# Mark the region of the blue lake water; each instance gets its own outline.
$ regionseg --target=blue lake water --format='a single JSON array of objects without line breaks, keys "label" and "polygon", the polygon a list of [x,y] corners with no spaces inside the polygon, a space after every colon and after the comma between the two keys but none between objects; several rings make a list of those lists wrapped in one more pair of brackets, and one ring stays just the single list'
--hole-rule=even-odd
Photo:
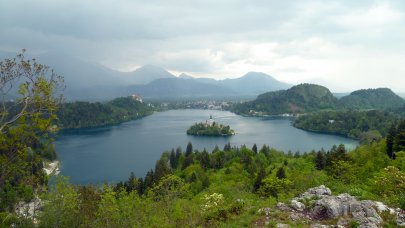
[{"label": "blue lake water", "polygon": [[[357,146],[357,141],[334,135],[320,134],[303,131],[292,127],[290,119],[276,119],[240,116],[226,111],[200,110],[174,110],[170,111],[159,112],[147,117],[115,126],[87,129],[82,129],[65,132],[59,135],[55,143],[58,155],[61,161],[61,174],[69,177],[72,182],[78,184],[113,182],[127,179],[131,171],[137,176],[142,178],[146,172],[154,167],[156,161],[164,151],[180,146],[184,149],[190,140],[195,148],[201,150],[205,148],[210,151],[217,145],[222,149],[227,142],[234,146],[245,145],[251,147],[255,142],[259,148],[264,144],[274,148],[286,151],[301,152],[322,149],[320,148],[330,149],[333,144],[343,144],[350,148]],[[186,129],[195,123],[205,121],[211,114],[215,121],[229,126],[236,131],[236,135],[229,137],[212,137],[190,136],[186,134]]]}]

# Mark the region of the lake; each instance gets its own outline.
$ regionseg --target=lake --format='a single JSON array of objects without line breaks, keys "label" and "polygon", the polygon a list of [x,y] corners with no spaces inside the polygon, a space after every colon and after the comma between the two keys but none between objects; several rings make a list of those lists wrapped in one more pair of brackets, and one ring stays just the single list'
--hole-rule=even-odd
[{"label": "lake", "polygon": [[[292,127],[289,119],[277,118],[243,117],[227,111],[201,110],[173,110],[162,112],[158,112],[148,117],[114,126],[86,129],[73,130],[61,133],[55,143],[58,155],[61,162],[61,174],[70,177],[71,182],[78,184],[97,184],[105,182],[115,182],[127,179],[131,171],[138,177],[144,177],[145,173],[154,167],[162,152],[181,146],[184,151],[188,141],[192,142],[194,149],[202,150],[206,148],[209,152],[217,145],[222,149],[226,143],[230,142],[233,146],[245,145],[251,148],[255,142],[260,149],[263,144],[288,152],[319,150],[320,148],[330,149],[333,144],[343,144],[350,148],[357,146],[357,141],[334,135],[321,134],[308,132]],[[229,137],[212,137],[192,136],[186,135],[186,130],[195,123],[205,121],[211,115],[216,122],[230,126],[237,134]]]}]

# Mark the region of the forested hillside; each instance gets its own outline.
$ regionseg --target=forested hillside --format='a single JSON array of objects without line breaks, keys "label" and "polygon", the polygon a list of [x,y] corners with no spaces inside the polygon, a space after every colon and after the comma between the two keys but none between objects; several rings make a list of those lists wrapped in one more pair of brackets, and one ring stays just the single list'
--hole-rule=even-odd
[{"label": "forested hillside", "polygon": [[150,115],[154,110],[146,104],[140,102],[135,100],[131,97],[121,97],[123,98],[118,98],[106,103],[94,102],[96,103],[84,102],[75,102],[62,104],[58,112],[59,121],[58,122],[63,129],[90,127],[104,126],[105,125],[116,124]]},{"label": "forested hillside", "polygon": [[401,117],[397,114],[385,111],[375,110],[368,111],[346,110],[344,111],[329,111],[313,113],[301,116],[300,116],[293,121],[293,125],[298,128],[315,132],[337,134],[352,138],[362,140],[360,141],[369,143],[373,141],[377,141],[384,137],[386,137],[390,128],[397,123],[398,123]]},{"label": "forested hillside", "polygon": [[339,104],[341,108],[352,109],[382,109],[397,108],[401,107],[405,105],[405,100],[387,88],[379,88],[377,89],[366,89],[358,90],[353,92],[349,95],[343,97],[339,100]]},{"label": "forested hillside", "polygon": [[351,93],[350,95],[344,96],[338,99],[333,96],[328,89],[322,86],[311,84],[302,84],[293,87],[287,90],[282,90],[274,92],[270,92],[259,95],[255,100],[235,105],[232,110],[238,114],[253,115],[277,115],[285,113],[293,114],[317,112],[327,110],[348,110],[352,109],[357,110],[368,110],[372,109],[385,110],[395,110],[405,106],[405,100],[400,97],[387,88],[369,89],[358,90]]},{"label": "forested hillside", "polygon": [[294,86],[289,89],[265,93],[258,96],[255,100],[235,105],[231,110],[239,114],[246,114],[250,115],[261,114],[276,115],[286,113],[301,113],[312,112],[321,110],[334,109],[336,106],[338,101],[326,87],[312,84],[303,84]]}]

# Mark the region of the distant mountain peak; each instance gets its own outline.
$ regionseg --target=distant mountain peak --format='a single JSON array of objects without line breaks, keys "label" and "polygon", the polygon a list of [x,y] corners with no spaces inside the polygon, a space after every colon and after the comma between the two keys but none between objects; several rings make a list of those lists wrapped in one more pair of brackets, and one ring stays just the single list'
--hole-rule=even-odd
[{"label": "distant mountain peak", "polygon": [[178,77],[180,78],[189,79],[193,79],[195,78],[185,73],[181,73]]},{"label": "distant mountain peak", "polygon": [[243,77],[273,77],[265,73],[261,72],[256,72],[253,71],[249,72],[242,76]]},{"label": "distant mountain peak", "polygon": [[167,72],[167,70],[162,67],[154,65],[149,64],[145,64],[147,65],[144,65],[136,69],[135,71],[142,71],[146,70],[151,71],[163,71]]},{"label": "distant mountain peak", "polygon": [[135,84],[146,84],[151,82],[156,79],[165,78],[175,78],[175,76],[162,67],[151,65],[145,65],[141,67],[132,72],[129,73],[131,78],[134,80]]}]

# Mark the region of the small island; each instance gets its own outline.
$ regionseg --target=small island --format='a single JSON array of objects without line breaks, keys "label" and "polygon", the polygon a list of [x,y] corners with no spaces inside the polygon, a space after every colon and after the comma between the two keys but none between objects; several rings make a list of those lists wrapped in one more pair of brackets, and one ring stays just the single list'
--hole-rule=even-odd
[{"label": "small island", "polygon": [[235,134],[233,129],[232,131],[229,125],[225,126],[226,125],[219,124],[214,121],[213,120],[211,115],[210,119],[205,122],[197,123],[192,126],[187,130],[187,134],[189,135],[202,136],[230,136]]}]

